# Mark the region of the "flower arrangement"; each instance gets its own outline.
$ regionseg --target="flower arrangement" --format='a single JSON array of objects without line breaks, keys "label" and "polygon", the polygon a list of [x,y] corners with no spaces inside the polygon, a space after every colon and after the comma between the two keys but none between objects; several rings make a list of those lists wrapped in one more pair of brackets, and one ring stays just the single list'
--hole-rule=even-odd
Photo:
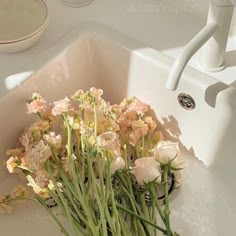
[{"label": "flower arrangement", "polygon": [[9,158],[5,163],[9,173],[17,173],[27,179],[29,185],[33,190],[34,194],[29,194],[24,187],[18,187],[9,195],[0,197],[0,212],[9,213],[13,210],[12,201],[27,199],[35,200],[41,204],[54,219],[65,235],[69,236],[68,231],[58,218],[48,203],[48,199],[57,206],[73,228],[75,235],[127,236],[132,235],[149,236],[154,235],[158,232],[168,236],[177,236],[178,234],[171,229],[170,215],[169,192],[172,185],[177,182],[176,178],[183,165],[178,145],[169,141],[165,141],[162,132],[158,130],[156,118],[148,105],[135,98],[125,99],[118,105],[111,105],[102,98],[103,90],[92,88],[88,91],[79,90],[70,98],[66,98],[49,105],[40,95],[35,93],[27,102],[27,113],[37,115],[37,120],[29,127],[25,129],[19,140],[18,148],[6,151]]}]

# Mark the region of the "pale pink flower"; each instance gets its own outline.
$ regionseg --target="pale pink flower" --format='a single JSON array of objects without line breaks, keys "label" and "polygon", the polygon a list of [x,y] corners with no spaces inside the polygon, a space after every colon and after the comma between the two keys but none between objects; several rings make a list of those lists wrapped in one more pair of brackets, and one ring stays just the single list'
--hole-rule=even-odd
[{"label": "pale pink flower", "polygon": [[131,126],[132,130],[137,130],[135,129],[143,128],[145,126],[145,122],[142,120],[134,120],[133,122],[132,120]]},{"label": "pale pink flower", "polygon": [[112,161],[110,165],[110,170],[112,176],[117,170],[124,169],[125,167],[125,162],[123,158],[118,156],[119,157],[117,157],[113,160]]},{"label": "pale pink flower", "polygon": [[90,87],[90,92],[93,96],[98,98],[102,96],[103,94],[103,90],[95,88],[96,87],[92,87],[91,89]]},{"label": "pale pink flower", "polygon": [[129,140],[128,140],[131,145],[135,146],[139,139],[144,136],[148,133],[149,129],[147,124],[144,124],[142,127],[138,128],[130,133],[129,138]]},{"label": "pale pink flower", "polygon": [[111,131],[103,133],[97,137],[97,140],[98,146],[107,151],[109,151],[113,152],[116,156],[120,155],[120,147],[119,136],[114,132]]},{"label": "pale pink flower", "polygon": [[142,102],[136,98],[135,97],[133,102],[132,100],[132,102],[129,106],[128,109],[137,112],[137,114],[141,114],[142,115],[147,112],[150,108],[149,105],[146,104]]},{"label": "pale pink flower", "polygon": [[119,130],[119,126],[116,121],[116,120],[113,119],[112,114],[109,113],[108,116],[106,113],[106,116],[104,110],[98,109],[97,110],[97,121],[98,125],[97,132],[99,134],[109,131],[117,131]]},{"label": "pale pink flower", "polygon": [[45,102],[42,98],[42,100],[33,100],[32,102],[28,103],[27,104],[27,113],[30,114],[34,114],[44,112],[46,112],[46,100]]},{"label": "pale pink flower", "polygon": [[9,172],[10,173],[14,173],[15,171],[16,166],[17,168],[18,157],[10,157],[6,162],[6,166]]},{"label": "pale pink flower", "polygon": [[132,126],[132,122],[136,120],[137,120],[137,113],[134,111],[126,111],[123,115],[122,113],[118,119],[118,121],[120,128],[120,129],[123,135],[128,134],[128,131],[129,133]]},{"label": "pale pink flower", "polygon": [[157,125],[156,123],[151,116],[146,116],[144,119],[145,123],[147,123],[149,127],[150,131],[154,131],[156,129]]},{"label": "pale pink flower", "polygon": [[36,170],[40,169],[40,168],[52,155],[51,148],[46,144],[45,144],[43,140],[40,140],[40,142],[32,148],[28,149],[24,157],[24,161],[27,165],[30,168],[28,169]]},{"label": "pale pink flower", "polygon": [[94,134],[94,130],[91,128],[87,126],[82,122],[80,124],[80,133],[81,135],[92,136]]},{"label": "pale pink flower", "polygon": [[143,157],[135,160],[135,165],[133,169],[133,173],[136,178],[137,182],[139,185],[143,185],[153,181],[155,180],[158,183],[162,182],[161,181],[161,173],[160,164],[156,161],[155,157]]},{"label": "pale pink flower", "polygon": [[33,93],[32,97],[31,98],[27,104],[27,112],[28,114],[32,114],[44,112],[46,111],[46,102],[42,97],[41,95],[37,93]]},{"label": "pale pink flower", "polygon": [[60,100],[53,103],[52,114],[55,116],[60,115],[65,112],[67,112],[72,109],[72,106],[69,99],[66,96],[65,99]]},{"label": "pale pink flower", "polygon": [[48,134],[46,134],[43,136],[45,141],[51,146],[55,147],[56,148],[61,148],[62,142],[62,136],[60,135],[56,135],[55,132],[51,132]]},{"label": "pale pink flower", "polygon": [[135,110],[129,110],[124,113],[125,119],[130,120],[136,120],[137,118],[137,114]]},{"label": "pale pink flower", "polygon": [[49,178],[48,174],[45,170],[41,169],[42,170],[38,170],[35,178],[35,182],[40,188],[44,188],[48,186],[49,182]]},{"label": "pale pink flower", "polygon": [[30,140],[29,133],[29,129],[26,129],[19,139],[20,144],[26,149],[29,147]]},{"label": "pale pink flower", "polygon": [[178,143],[176,143],[168,141],[160,141],[156,146],[154,149],[154,155],[156,159],[159,162],[164,165],[170,163],[171,167],[177,169],[182,168],[184,163],[183,159],[182,161],[181,158],[180,151]]}]

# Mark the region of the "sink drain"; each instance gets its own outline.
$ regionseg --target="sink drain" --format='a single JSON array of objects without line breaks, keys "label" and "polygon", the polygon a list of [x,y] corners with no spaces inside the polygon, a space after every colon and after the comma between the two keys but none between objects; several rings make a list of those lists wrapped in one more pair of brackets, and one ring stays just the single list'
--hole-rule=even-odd
[{"label": "sink drain", "polygon": [[194,99],[188,94],[184,93],[180,93],[178,96],[178,98],[177,98],[179,103],[183,108],[187,110],[191,110],[195,109],[196,105]]}]

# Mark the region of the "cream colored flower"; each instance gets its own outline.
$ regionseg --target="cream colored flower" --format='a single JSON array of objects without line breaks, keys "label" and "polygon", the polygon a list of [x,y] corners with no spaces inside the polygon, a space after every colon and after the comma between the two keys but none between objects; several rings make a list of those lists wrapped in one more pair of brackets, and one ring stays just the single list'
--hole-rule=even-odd
[{"label": "cream colored flower", "polygon": [[[36,184],[36,183],[32,176],[28,175],[27,174],[28,186],[32,187],[34,192],[42,198],[44,199],[48,199],[50,197],[48,192],[47,188],[42,188]],[[51,180],[49,180],[49,183],[47,187],[52,190],[55,188]]]},{"label": "cream colored flower", "polygon": [[117,157],[113,160],[112,161],[110,165],[110,170],[112,176],[117,170],[124,169],[125,167],[125,162],[123,158],[121,157]]},{"label": "cream colored flower", "polygon": [[49,134],[45,134],[43,137],[46,142],[51,146],[55,147],[56,148],[61,148],[62,142],[62,136],[60,135],[56,135],[55,132],[50,132]]},{"label": "cream colored flower", "polygon": [[133,173],[136,178],[137,182],[139,185],[143,185],[153,181],[155,180],[158,183],[162,182],[161,181],[161,173],[160,164],[156,161],[155,157],[143,157],[136,160],[135,161],[135,165],[133,168]]},{"label": "cream colored flower", "polygon": [[181,157],[178,143],[176,143],[168,141],[160,141],[156,146],[154,149],[154,155],[155,157],[158,161],[159,162],[164,165],[169,163],[172,168],[176,169],[183,168],[183,160],[181,160]]},{"label": "cream colored flower", "polygon": [[72,94],[72,99],[76,100],[80,100],[81,95],[85,94],[83,93],[85,92],[81,89],[77,90],[74,94],[73,96]]},{"label": "cream colored flower", "polygon": [[104,150],[112,152],[116,155],[114,156],[119,156],[120,154],[120,147],[119,136],[114,132],[111,131],[103,133],[97,137],[97,142],[98,146],[102,148]]},{"label": "cream colored flower", "polygon": [[9,172],[10,173],[14,173],[15,171],[15,169],[17,166],[18,157],[10,157],[6,162],[6,166]]},{"label": "cream colored flower", "polygon": [[77,111],[70,111],[69,113],[68,111],[67,118],[68,122],[72,129],[77,130],[81,129],[80,128],[80,123],[81,121],[79,117],[79,112]]},{"label": "cream colored flower", "polygon": [[95,87],[91,87],[93,88],[90,88],[89,92],[90,90],[90,92],[93,96],[98,98],[102,96],[103,94],[103,90],[101,89],[96,89]]}]

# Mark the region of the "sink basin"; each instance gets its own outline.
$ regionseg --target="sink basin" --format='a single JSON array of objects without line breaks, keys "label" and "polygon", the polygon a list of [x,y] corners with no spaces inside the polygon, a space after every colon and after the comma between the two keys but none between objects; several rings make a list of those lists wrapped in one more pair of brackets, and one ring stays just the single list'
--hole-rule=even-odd
[{"label": "sink basin", "polygon": [[[25,126],[30,123],[32,118],[26,115],[25,100],[34,92],[38,92],[48,101],[57,100],[75,92],[78,88],[87,89],[93,86],[104,89],[104,97],[112,103],[120,102],[124,97],[135,96],[152,106],[156,113],[160,122],[159,125],[168,139],[179,142],[186,161],[186,167],[183,173],[183,186],[172,195],[172,220],[174,228],[183,236],[215,236],[232,235],[236,230],[236,207],[234,203],[234,197],[236,192],[234,180],[236,175],[234,168],[236,164],[236,121],[236,89],[218,81],[189,67],[184,72],[181,81],[177,90],[173,92],[166,89],[165,85],[170,67],[174,63],[172,59],[156,51],[105,26],[93,23],[85,23],[80,25],[58,42],[46,52],[40,55],[36,62],[32,66],[34,73],[29,73],[22,68],[22,72],[28,76],[13,75],[5,80],[6,87],[0,89],[0,131],[0,156],[4,158],[6,150],[14,146],[20,133]],[[19,232],[25,236],[54,235],[60,235],[57,227],[42,208],[32,203],[18,206],[13,214],[8,216],[0,215],[0,225],[1,231],[10,236],[14,236]],[[7,192],[19,181],[17,177],[8,174],[2,166],[0,172],[0,192]],[[180,105],[177,98],[180,93],[189,94],[194,100],[196,109],[186,110]]]}]

